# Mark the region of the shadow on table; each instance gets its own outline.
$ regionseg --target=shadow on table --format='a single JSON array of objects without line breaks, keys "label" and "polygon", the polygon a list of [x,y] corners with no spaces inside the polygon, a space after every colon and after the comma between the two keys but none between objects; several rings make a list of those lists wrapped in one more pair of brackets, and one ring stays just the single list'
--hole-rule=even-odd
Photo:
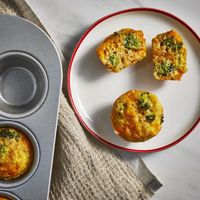
[{"label": "shadow on table", "polygon": [[151,47],[148,47],[147,52],[147,56],[141,61],[137,63],[133,66],[132,67],[133,72],[132,73],[133,76],[132,83],[134,87],[136,89],[135,87],[149,91],[151,91],[157,89],[161,87],[165,84],[165,81],[159,81],[154,78],[153,73],[153,68],[152,55],[152,51]]},{"label": "shadow on table", "polygon": [[78,72],[79,77],[83,78],[87,81],[93,81],[101,78],[102,76],[109,75],[109,73],[103,65],[99,59],[96,53],[97,44],[96,46],[91,47],[84,55],[78,62],[79,65]]}]

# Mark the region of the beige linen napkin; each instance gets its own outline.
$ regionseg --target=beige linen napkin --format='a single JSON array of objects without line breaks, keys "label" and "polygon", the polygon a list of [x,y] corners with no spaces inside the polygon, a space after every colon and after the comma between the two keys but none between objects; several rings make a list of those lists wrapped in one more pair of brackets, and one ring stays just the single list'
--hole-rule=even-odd
[{"label": "beige linen napkin", "polygon": [[[138,161],[135,167],[125,160],[122,160],[116,151],[100,143],[84,132],[62,92],[61,98],[56,145],[50,194],[50,200],[84,200],[82,199],[91,200],[145,200],[150,198],[161,185],[154,175],[150,173],[141,160]],[[33,22],[45,30],[44,28],[36,16],[24,0],[0,0],[0,12],[14,15],[18,15],[27,19]],[[66,64],[61,53],[64,65],[65,68]],[[130,153],[126,155],[130,157]]]}]

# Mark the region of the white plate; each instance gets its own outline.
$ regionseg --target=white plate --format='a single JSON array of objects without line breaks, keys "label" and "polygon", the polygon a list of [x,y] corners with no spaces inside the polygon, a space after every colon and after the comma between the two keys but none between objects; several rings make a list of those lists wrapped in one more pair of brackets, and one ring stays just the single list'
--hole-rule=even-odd
[{"label": "white plate", "polygon": [[[124,10],[110,15],[103,18],[94,23],[85,33],[77,45],[72,56],[68,72],[68,91],[72,105],[80,121],[87,130],[94,136],[101,141],[110,145],[116,147],[129,151],[148,152],[161,150],[169,147],[177,143],[187,136],[199,122],[200,100],[200,58],[199,54],[200,50],[200,40],[196,33],[186,24],[181,20],[170,14],[160,10],[145,8]],[[110,116],[113,103],[118,96],[131,89],[140,89],[149,91],[157,95],[162,103],[164,108],[164,123],[161,131],[157,136],[145,142],[139,143],[133,143],[125,141],[115,134],[112,128]],[[132,67],[125,69],[119,73],[112,73],[107,71],[96,56],[96,49],[99,43],[107,36],[118,30],[129,27],[138,30],[143,30],[147,42],[148,50],[147,57],[141,62]],[[152,73],[151,48],[151,39],[160,33],[165,32],[172,29],[178,31],[182,36],[187,49],[187,57],[188,71],[183,76],[181,81],[158,81],[153,78]]]}]

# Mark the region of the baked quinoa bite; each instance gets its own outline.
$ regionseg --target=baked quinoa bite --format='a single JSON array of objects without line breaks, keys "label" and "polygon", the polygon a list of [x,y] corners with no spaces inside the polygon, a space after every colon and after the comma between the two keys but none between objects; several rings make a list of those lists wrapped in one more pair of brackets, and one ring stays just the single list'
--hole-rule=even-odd
[{"label": "baked quinoa bite", "polygon": [[155,79],[160,80],[181,80],[182,75],[187,71],[186,59],[187,55],[186,49],[183,43],[183,40],[179,33],[173,30],[171,30],[171,31],[157,35],[156,37],[152,39],[152,51],[154,67],[154,75]]},{"label": "baked quinoa bite", "polygon": [[128,141],[135,142],[143,142],[157,135],[160,130],[161,130],[163,121],[163,108],[157,96],[153,94],[146,91],[136,90],[132,90],[125,93],[118,97],[114,103],[111,116],[112,116],[112,122],[113,128],[116,134]]},{"label": "baked quinoa bite", "polygon": [[0,200],[12,200],[6,197],[0,196]]},{"label": "baked quinoa bite", "polygon": [[128,28],[124,29],[122,29],[117,32],[115,32],[111,35],[106,38],[105,39],[98,47],[96,50],[98,56],[101,61],[106,67],[108,71],[114,72],[118,72],[127,67],[143,59],[146,55],[147,48],[146,47],[146,40],[144,39],[144,35],[142,31],[140,30],[135,30]]},{"label": "baked quinoa bite", "polygon": [[17,129],[13,128],[9,128],[5,127],[7,128],[0,128],[0,179],[3,180],[8,180],[15,179],[20,176],[25,174],[30,168],[31,167],[33,162],[34,150],[31,142],[28,137],[24,133]]}]

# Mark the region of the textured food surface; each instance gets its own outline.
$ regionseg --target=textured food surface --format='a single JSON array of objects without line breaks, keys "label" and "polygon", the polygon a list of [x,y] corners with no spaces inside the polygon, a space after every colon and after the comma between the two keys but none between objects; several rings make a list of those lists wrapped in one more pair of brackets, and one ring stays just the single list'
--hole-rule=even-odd
[{"label": "textured food surface", "polygon": [[126,28],[114,33],[106,38],[98,47],[96,51],[98,56],[103,64],[107,67],[108,71],[117,72],[118,72],[130,65],[134,64],[139,61],[143,59],[146,55],[146,40],[144,39],[144,35],[142,31],[140,30],[135,30],[128,28]]},{"label": "textured food surface", "polygon": [[157,35],[152,41],[152,51],[153,55],[154,71],[154,75],[155,79],[160,80],[180,80],[183,74],[187,71],[186,60],[187,54],[186,49],[183,43],[183,40],[179,33],[173,30],[171,30],[171,31]]},{"label": "textured food surface", "polygon": [[147,140],[158,134],[161,129],[163,121],[163,108],[156,95],[153,94],[146,91],[135,90],[131,90],[122,95],[118,98],[116,100],[113,106],[112,113],[112,122],[115,133],[122,137],[124,139],[128,141],[137,142],[142,142]]},{"label": "textured food surface", "polygon": [[5,180],[14,179],[24,174],[28,171],[32,164],[33,160],[33,147],[31,142],[25,134],[18,130],[13,128],[0,128],[0,179],[1,179]]},{"label": "textured food surface", "polygon": [[0,196],[0,200],[11,200],[9,198]]}]

